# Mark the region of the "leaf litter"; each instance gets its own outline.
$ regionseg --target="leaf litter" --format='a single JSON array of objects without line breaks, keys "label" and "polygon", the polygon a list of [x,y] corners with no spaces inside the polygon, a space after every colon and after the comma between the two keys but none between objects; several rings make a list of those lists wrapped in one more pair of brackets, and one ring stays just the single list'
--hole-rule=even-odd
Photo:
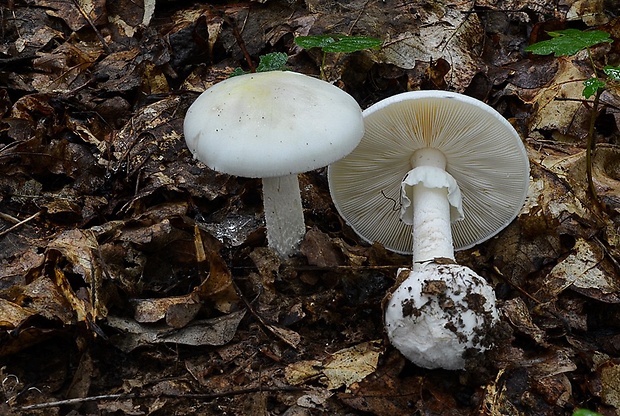
[{"label": "leaf litter", "polygon": [[[620,308],[619,166],[620,110],[618,85],[610,82],[602,96],[593,152],[593,179],[601,205],[593,203],[587,186],[585,144],[591,103],[582,97],[583,81],[593,75],[587,54],[552,58],[527,54],[526,45],[573,35],[581,24],[609,34],[610,41],[591,46],[592,60],[601,68],[620,65],[620,21],[599,2],[568,1],[555,5],[526,1],[424,2],[351,0],[346,2],[276,1],[187,5],[183,2],[125,1],[36,2],[15,1],[0,6],[0,250],[0,373],[3,414],[319,414],[556,415],[587,407],[607,416],[619,412]],[[244,72],[256,67],[261,56],[274,52],[288,55],[288,69],[324,77],[353,95],[363,107],[405,90],[437,88],[463,92],[490,103],[516,126],[524,139],[533,168],[529,197],[518,218],[495,239],[458,255],[458,261],[476,270],[495,286],[503,319],[488,359],[462,372],[424,371],[408,363],[383,340],[380,302],[399,268],[411,260],[359,241],[331,206],[324,170],[299,175],[308,231],[297,256],[283,262],[266,247],[258,180],[219,175],[192,159],[181,134],[184,113],[197,94],[241,68]],[[325,35],[381,38],[381,48],[325,55],[315,48],[302,49],[294,38]]]}]

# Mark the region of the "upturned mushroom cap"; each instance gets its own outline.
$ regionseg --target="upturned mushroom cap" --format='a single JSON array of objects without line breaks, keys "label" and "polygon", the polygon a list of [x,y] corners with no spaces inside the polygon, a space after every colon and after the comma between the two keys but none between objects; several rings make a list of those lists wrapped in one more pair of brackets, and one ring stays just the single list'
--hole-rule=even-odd
[{"label": "upturned mushroom cap", "polygon": [[281,176],[299,173],[323,167],[349,153],[359,142],[364,130],[360,107],[348,93],[327,82],[294,72],[273,71],[232,77],[213,86],[200,95],[188,110],[184,124],[184,131],[187,144],[194,156],[211,168],[217,171],[238,176],[260,178]]},{"label": "upturned mushroom cap", "polygon": [[522,141],[510,123],[491,107],[475,99],[460,94],[443,91],[417,91],[400,94],[380,101],[363,112],[366,131],[359,145],[346,157],[329,167],[329,186],[336,208],[356,233],[369,242],[379,242],[392,251],[411,254],[412,244],[411,227],[402,221],[399,203],[401,196],[401,180],[412,168],[412,158],[417,149],[433,148],[442,152],[446,160],[446,170],[456,181],[462,195],[463,220],[454,222],[451,226],[455,249],[469,248],[495,235],[515,219],[525,200],[529,179],[529,161]]},{"label": "upturned mushroom cap", "polygon": [[499,315],[495,305],[496,298],[492,288],[479,276],[467,267],[454,264],[426,263],[413,272],[403,269],[400,273],[405,273],[405,278],[387,300],[384,317],[386,332],[391,343],[408,359],[419,366],[427,368],[440,368],[455,370],[464,368],[466,363],[465,354],[482,353],[490,347],[487,335],[499,320]]}]

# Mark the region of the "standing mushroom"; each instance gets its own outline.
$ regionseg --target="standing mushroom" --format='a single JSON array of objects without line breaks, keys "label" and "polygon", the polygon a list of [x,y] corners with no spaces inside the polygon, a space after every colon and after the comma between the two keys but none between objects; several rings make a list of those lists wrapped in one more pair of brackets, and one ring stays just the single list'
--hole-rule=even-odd
[{"label": "standing mushroom", "polygon": [[522,141],[512,126],[496,111],[484,103],[463,95],[442,91],[420,91],[399,94],[375,104],[363,112],[366,131],[358,147],[346,157],[330,166],[328,175],[331,194],[338,212],[365,241],[382,243],[387,249],[400,253],[414,253],[412,270],[400,270],[396,288],[386,299],[384,319],[388,338],[410,361],[427,368],[459,369],[465,366],[465,353],[482,352],[489,346],[485,334],[499,319],[492,288],[476,273],[454,262],[454,250],[469,248],[492,237],[514,220],[525,201],[529,180],[529,162]]},{"label": "standing mushroom", "polygon": [[184,132],[187,145],[195,157],[212,169],[227,174],[262,179],[264,208],[268,242],[283,258],[292,254],[305,232],[304,220],[297,174],[323,167],[347,155],[359,143],[364,131],[361,109],[352,97],[332,84],[294,72],[273,71],[236,76],[216,84],[201,94],[189,108],[184,123]]}]

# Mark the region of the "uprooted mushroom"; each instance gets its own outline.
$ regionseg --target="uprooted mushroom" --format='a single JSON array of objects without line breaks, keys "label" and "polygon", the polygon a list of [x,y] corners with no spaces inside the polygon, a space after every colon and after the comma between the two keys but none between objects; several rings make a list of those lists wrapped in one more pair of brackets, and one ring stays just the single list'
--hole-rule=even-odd
[{"label": "uprooted mushroom", "polygon": [[[469,248],[494,236],[515,219],[525,200],[529,181],[529,162],[522,141],[512,126],[498,113],[486,104],[464,95],[442,91],[420,91],[399,94],[375,104],[363,112],[366,131],[358,147],[346,157],[329,167],[330,192],[338,211],[358,235],[368,242],[379,242],[392,251],[413,254],[413,268],[399,270],[396,284],[385,300],[385,327],[390,342],[415,364],[428,368],[462,369],[467,357],[484,352],[491,344],[486,335],[499,319],[492,287],[472,270],[455,262],[454,250]],[[393,209],[393,200],[401,200],[400,210]]]}]

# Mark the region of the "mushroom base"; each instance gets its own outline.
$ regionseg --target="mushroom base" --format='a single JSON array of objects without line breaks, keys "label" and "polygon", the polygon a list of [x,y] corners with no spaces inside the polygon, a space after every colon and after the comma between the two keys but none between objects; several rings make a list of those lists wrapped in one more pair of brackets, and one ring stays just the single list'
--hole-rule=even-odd
[{"label": "mushroom base", "polygon": [[499,319],[494,292],[487,282],[467,267],[454,264],[438,264],[430,261],[415,271],[404,269],[399,270],[399,280],[403,281],[389,297],[386,302],[384,319],[386,332],[391,343],[408,359],[418,366],[431,369],[440,368],[451,370],[464,369],[467,357],[482,353],[490,347],[490,342],[486,336]]}]

